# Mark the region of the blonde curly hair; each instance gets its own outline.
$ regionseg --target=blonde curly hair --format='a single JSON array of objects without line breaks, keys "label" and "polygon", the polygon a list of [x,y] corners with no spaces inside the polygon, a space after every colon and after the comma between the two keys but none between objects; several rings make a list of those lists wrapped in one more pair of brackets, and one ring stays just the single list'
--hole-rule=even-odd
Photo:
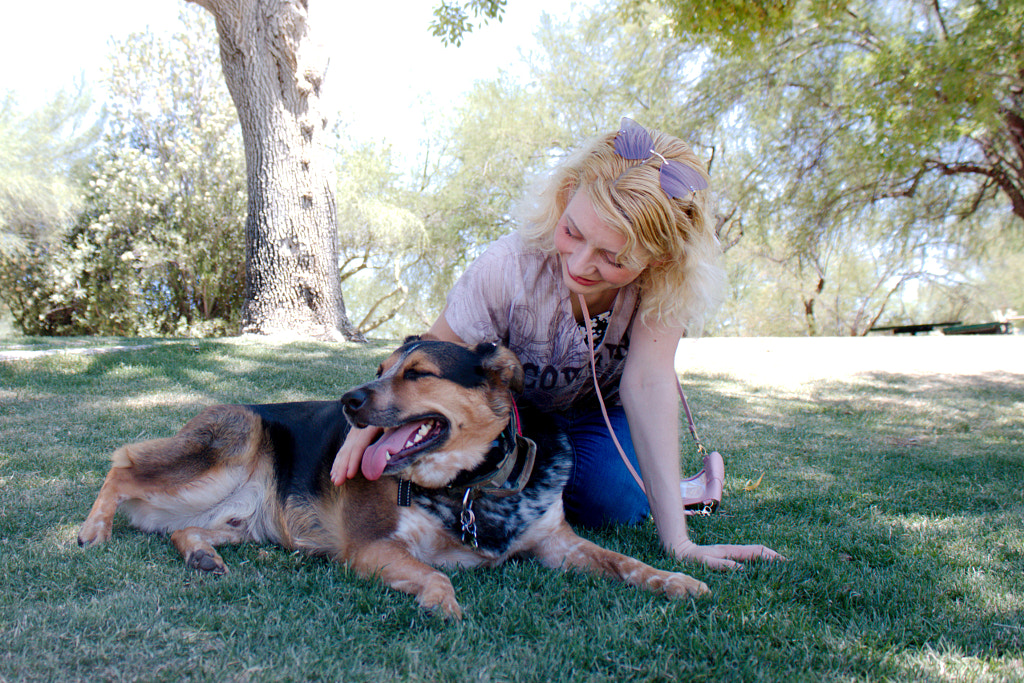
[{"label": "blonde curly hair", "polygon": [[640,319],[645,323],[655,322],[684,329],[689,336],[699,334],[707,318],[720,303],[725,274],[720,263],[721,247],[714,229],[709,190],[700,190],[682,198],[670,198],[661,188],[659,173],[662,162],[658,155],[696,170],[704,178],[708,177],[704,165],[688,145],[677,138],[659,131],[647,129],[653,139],[655,155],[639,160],[624,159],[614,149],[615,133],[600,136],[585,143],[539,185],[537,192],[531,193],[534,204],[520,206],[521,232],[525,243],[549,254],[555,254],[554,237],[557,224],[577,188],[586,191],[598,216],[625,238],[625,245],[616,258],[629,268],[641,268],[645,254],[651,257],[638,281],[641,297]]}]

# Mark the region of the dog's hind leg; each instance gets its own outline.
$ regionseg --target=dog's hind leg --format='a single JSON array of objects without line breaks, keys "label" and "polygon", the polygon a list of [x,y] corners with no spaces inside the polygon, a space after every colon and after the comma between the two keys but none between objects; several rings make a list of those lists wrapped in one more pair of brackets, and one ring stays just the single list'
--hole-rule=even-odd
[{"label": "dog's hind leg", "polygon": [[127,453],[128,446],[117,449],[112,457],[113,464],[106,477],[99,493],[86,519],[80,528],[77,542],[81,547],[104,542],[110,539],[113,518],[118,506],[133,497],[138,496],[141,492],[131,468],[131,458]]},{"label": "dog's hind leg", "polygon": [[[111,465],[97,498],[79,533],[78,542],[81,547],[96,544],[110,539],[113,518],[119,506],[132,500],[131,523],[138,528],[152,532],[163,532],[187,526],[193,518],[217,502],[216,491],[229,491],[239,485],[239,478],[230,479],[229,471],[248,472],[259,442],[259,417],[245,408],[236,406],[215,406],[205,410],[186,424],[175,436],[134,443],[118,448],[111,457]],[[206,481],[205,488],[194,485],[201,479]]]},{"label": "dog's hind leg", "polygon": [[553,532],[543,535],[527,550],[546,566],[555,569],[572,569],[622,581],[633,586],[674,597],[698,596],[709,593],[708,587],[703,583],[685,574],[658,570],[638,560],[603,548],[575,534],[564,519]]},{"label": "dog's hind leg", "polygon": [[228,573],[228,569],[222,558],[216,550],[214,546],[240,543],[249,539],[247,535],[233,528],[214,530],[197,527],[188,527],[173,532],[170,537],[171,541],[181,554],[188,567],[212,573],[216,575],[223,575]]},{"label": "dog's hind leg", "polygon": [[455,597],[454,589],[448,576],[412,556],[402,544],[382,539],[361,548],[347,561],[353,570],[366,577],[378,577],[392,588],[415,596],[418,604],[425,609],[438,612],[446,618],[461,619],[462,611]]}]

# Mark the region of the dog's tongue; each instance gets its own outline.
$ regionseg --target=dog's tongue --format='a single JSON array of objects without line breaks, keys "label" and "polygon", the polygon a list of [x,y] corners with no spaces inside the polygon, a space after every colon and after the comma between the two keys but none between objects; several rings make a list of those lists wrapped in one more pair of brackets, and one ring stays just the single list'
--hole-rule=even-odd
[{"label": "dog's tongue", "polygon": [[388,463],[388,456],[400,452],[412,436],[421,426],[424,422],[414,422],[395,428],[386,430],[379,439],[368,447],[364,452],[361,463],[361,469],[364,476],[370,480],[376,480],[381,476]]}]

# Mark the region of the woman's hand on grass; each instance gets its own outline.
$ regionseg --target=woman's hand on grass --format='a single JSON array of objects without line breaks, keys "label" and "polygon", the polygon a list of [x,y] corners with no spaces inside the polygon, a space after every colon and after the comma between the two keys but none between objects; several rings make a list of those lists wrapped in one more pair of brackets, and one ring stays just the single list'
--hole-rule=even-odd
[{"label": "woman's hand on grass", "polygon": [[783,556],[772,550],[762,545],[713,545],[701,546],[687,540],[672,549],[674,555],[681,560],[701,563],[712,569],[723,570],[741,568],[741,563],[759,560],[773,561],[786,560]]}]

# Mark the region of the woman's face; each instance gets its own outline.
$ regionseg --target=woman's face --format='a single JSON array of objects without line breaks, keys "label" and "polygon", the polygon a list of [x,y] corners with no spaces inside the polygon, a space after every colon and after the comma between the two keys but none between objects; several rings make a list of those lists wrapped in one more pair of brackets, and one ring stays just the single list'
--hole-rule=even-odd
[{"label": "woman's face", "polygon": [[627,242],[624,237],[608,225],[597,215],[586,192],[577,190],[557,223],[554,243],[560,258],[563,278],[570,291],[584,295],[589,305],[611,303],[614,291],[636,280],[644,270],[626,267],[618,262],[617,255]]}]

